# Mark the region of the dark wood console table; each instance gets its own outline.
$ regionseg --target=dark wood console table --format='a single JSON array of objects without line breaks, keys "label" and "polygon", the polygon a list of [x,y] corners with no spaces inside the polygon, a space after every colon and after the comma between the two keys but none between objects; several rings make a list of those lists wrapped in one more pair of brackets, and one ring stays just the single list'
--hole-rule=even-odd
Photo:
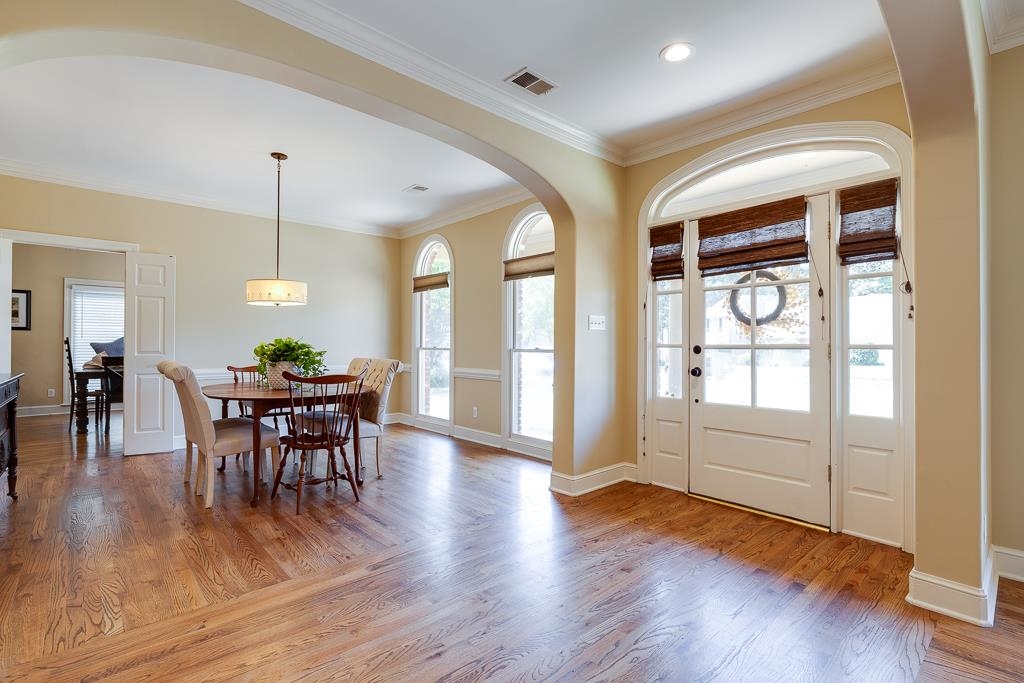
[{"label": "dark wood console table", "polygon": [[17,454],[16,417],[17,402],[19,395],[21,373],[16,374],[0,373],[0,473],[6,470],[8,474],[8,494],[12,499],[17,500],[16,488],[18,459]]}]

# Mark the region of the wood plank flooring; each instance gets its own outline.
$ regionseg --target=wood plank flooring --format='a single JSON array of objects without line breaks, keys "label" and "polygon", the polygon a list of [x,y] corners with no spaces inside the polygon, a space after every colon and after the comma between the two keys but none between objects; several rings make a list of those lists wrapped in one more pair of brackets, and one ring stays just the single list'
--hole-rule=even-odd
[{"label": "wood plank flooring", "polygon": [[293,493],[250,509],[251,481],[233,461],[216,482],[215,508],[207,511],[181,480],[182,453],[121,458],[118,437],[67,435],[65,418],[39,417],[21,419],[20,501],[0,505],[0,680],[350,680],[355,681],[818,680],[1023,680],[1024,585],[1003,581],[997,628],[979,629],[915,608],[904,601],[912,557],[892,548],[760,517],[659,488],[623,483],[575,500],[548,492],[549,465],[401,426],[389,429],[383,480],[368,479],[358,504],[347,489],[318,487],[303,496],[303,515],[295,516]]}]

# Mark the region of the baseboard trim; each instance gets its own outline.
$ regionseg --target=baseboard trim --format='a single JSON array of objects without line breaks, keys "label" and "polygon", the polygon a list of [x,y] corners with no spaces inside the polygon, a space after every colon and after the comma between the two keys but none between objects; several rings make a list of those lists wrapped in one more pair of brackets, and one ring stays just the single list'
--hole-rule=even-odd
[{"label": "baseboard trim", "polygon": [[61,414],[68,415],[69,410],[69,406],[55,405],[21,406],[19,405],[17,409],[18,417],[40,416],[47,415],[57,415]]},{"label": "baseboard trim", "polygon": [[412,426],[412,420],[411,416],[405,413],[395,412],[390,412],[385,414],[383,421],[384,424],[401,424],[409,426]]},{"label": "baseboard trim", "polygon": [[1024,551],[1000,546],[993,546],[993,553],[995,557],[995,563],[999,576],[1012,580],[1024,582]]},{"label": "baseboard trim", "polygon": [[984,585],[980,588],[949,580],[913,569],[910,573],[909,582],[910,589],[906,599],[910,604],[977,625],[988,627],[993,626],[998,586],[998,577],[993,553],[990,552],[986,561],[983,579]]},{"label": "baseboard trim", "polygon": [[504,449],[504,440],[502,435],[481,430],[478,430],[457,425],[453,425],[451,436],[460,439],[483,445]]},{"label": "baseboard trim", "polygon": [[637,464],[622,462],[577,475],[569,475],[557,472],[553,470],[551,476],[551,483],[549,489],[553,492],[576,497],[623,481],[637,482]]}]

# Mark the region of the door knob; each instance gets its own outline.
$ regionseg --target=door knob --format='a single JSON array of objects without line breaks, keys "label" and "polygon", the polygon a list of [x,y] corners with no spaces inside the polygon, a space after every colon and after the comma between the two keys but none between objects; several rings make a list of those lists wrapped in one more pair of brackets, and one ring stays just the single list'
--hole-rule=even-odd
[{"label": "door knob", "polygon": [[690,374],[694,377],[699,377],[703,374],[702,373],[701,369],[699,367],[695,367],[690,370]]},{"label": "door knob", "polygon": [[694,345],[692,351],[693,349],[693,353],[699,355],[702,351],[702,347],[699,345]]}]

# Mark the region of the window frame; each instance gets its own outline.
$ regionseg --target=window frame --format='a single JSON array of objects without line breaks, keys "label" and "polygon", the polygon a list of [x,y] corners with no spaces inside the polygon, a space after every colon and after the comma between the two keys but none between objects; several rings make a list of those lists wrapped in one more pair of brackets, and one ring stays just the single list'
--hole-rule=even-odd
[{"label": "window frame", "polygon": [[[119,289],[122,293],[122,300],[124,295],[125,283],[120,281],[98,280],[75,278],[64,278],[64,306],[63,337],[71,340],[72,350],[74,350],[74,343],[72,325],[72,292],[74,287],[87,287]],[[65,369],[62,375],[62,405],[70,405],[71,399],[71,389],[66,370],[67,361],[63,345],[61,343],[61,352],[60,367]],[[88,359],[76,358],[74,362],[83,363]]]},{"label": "window frame", "polygon": [[[552,415],[552,440],[545,440],[515,432],[513,428],[517,420],[516,412],[515,357],[517,353],[549,353],[554,363],[554,330],[552,330],[552,345],[550,349],[530,348],[520,348],[516,346],[516,336],[518,325],[515,296],[516,284],[522,280],[502,281],[503,321],[503,347],[501,376],[504,384],[502,395],[502,429],[504,438],[517,450],[550,461],[554,432],[554,415]],[[498,277],[503,280],[503,260],[514,258],[523,238],[538,222],[549,215],[543,205],[538,203],[528,206],[518,213],[511,223],[505,237]],[[552,403],[554,398],[554,389],[552,385]],[[555,277],[555,274],[538,277]]]},{"label": "window frame", "polygon": [[[423,316],[422,295],[430,292],[412,292],[412,355],[413,361],[411,389],[412,393],[410,404],[414,419],[422,426],[450,433],[454,415],[454,356],[455,334],[454,318],[455,302],[455,268],[453,252],[449,243],[443,236],[436,234],[425,238],[419,248],[413,263],[413,277],[429,274],[426,270],[426,259],[436,246],[440,246],[448,256],[449,264],[448,276],[449,302],[449,344],[447,348],[422,346],[423,334]],[[448,375],[448,415],[447,419],[430,415],[421,411],[421,353],[421,351],[447,351],[449,360]]]}]

